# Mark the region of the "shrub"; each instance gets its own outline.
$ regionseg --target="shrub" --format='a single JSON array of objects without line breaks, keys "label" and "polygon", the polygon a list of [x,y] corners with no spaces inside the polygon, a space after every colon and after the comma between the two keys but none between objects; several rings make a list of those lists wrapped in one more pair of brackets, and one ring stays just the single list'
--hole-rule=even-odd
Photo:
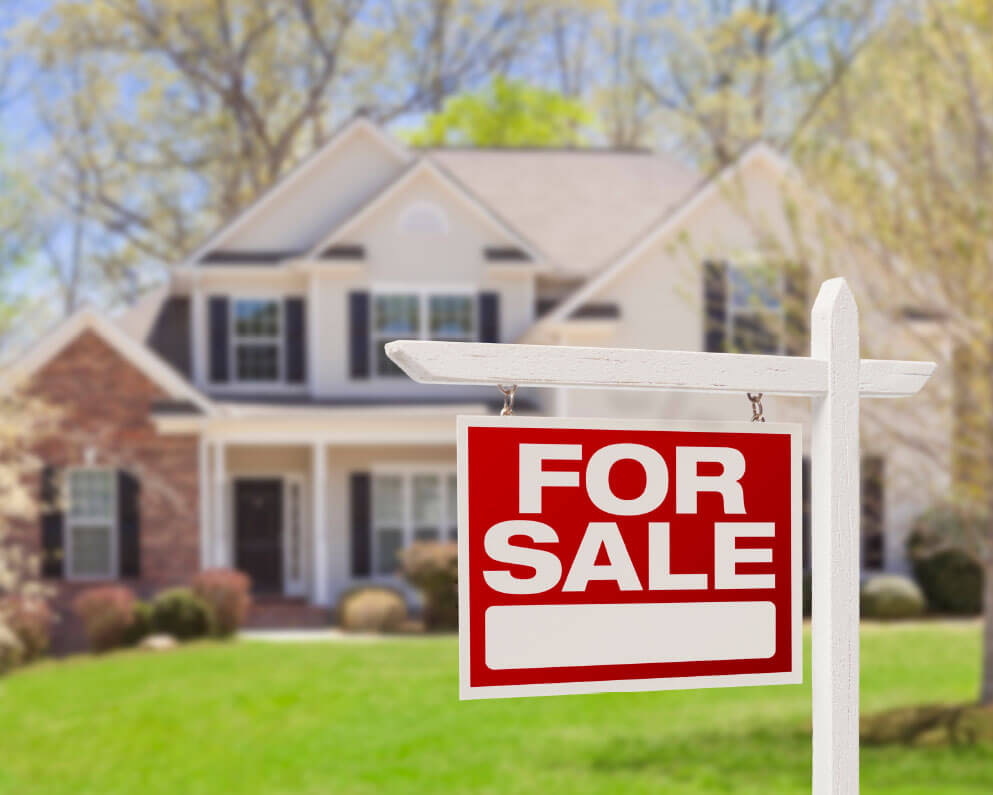
[{"label": "shrub", "polygon": [[804,617],[810,617],[812,612],[812,576],[811,572],[804,572],[802,582],[802,609]]},{"label": "shrub", "polygon": [[23,661],[27,662],[43,655],[49,649],[52,627],[55,617],[47,602],[39,597],[12,596],[6,598],[0,606],[0,618],[17,637],[23,646]]},{"label": "shrub", "polygon": [[429,630],[458,629],[457,545],[453,543],[419,542],[410,546],[403,554],[403,569],[406,579],[421,591],[424,598],[424,623]]},{"label": "shrub", "polygon": [[12,669],[22,661],[23,657],[23,646],[14,631],[1,622],[0,625],[0,676]]},{"label": "shrub", "polygon": [[882,619],[896,619],[916,617],[923,613],[925,603],[923,594],[917,584],[907,577],[896,575],[878,575],[868,580],[861,590],[861,611],[864,617]]},{"label": "shrub", "polygon": [[192,586],[195,594],[208,605],[212,613],[214,633],[219,636],[229,636],[235,633],[243,623],[251,606],[251,579],[242,572],[228,569],[211,569],[202,572],[194,577]]},{"label": "shrub", "polygon": [[407,606],[404,597],[397,591],[386,587],[371,586],[357,588],[343,595],[339,602],[339,624],[344,629],[352,631],[381,632],[394,632],[402,630],[407,620]]},{"label": "shrub", "polygon": [[188,587],[176,587],[164,591],[158,594],[153,601],[151,611],[151,623],[153,632],[169,634],[180,640],[187,640],[208,635],[212,629],[212,618],[209,606]]},{"label": "shrub", "polygon": [[915,578],[921,587],[929,606],[933,611],[960,614],[978,614],[982,610],[983,568],[960,546],[970,537],[984,532],[986,522],[982,516],[970,514],[946,503],[928,511],[917,519],[907,542],[907,548]]},{"label": "shrub", "polygon": [[122,641],[123,645],[130,646],[135,646],[140,644],[151,632],[151,604],[141,601],[135,601],[133,609],[133,621],[126,631]]},{"label": "shrub", "polygon": [[135,620],[134,595],[127,587],[115,585],[109,585],[89,589],[77,596],[73,603],[73,609],[82,621],[89,646],[94,652],[101,652],[123,645],[129,630]]}]

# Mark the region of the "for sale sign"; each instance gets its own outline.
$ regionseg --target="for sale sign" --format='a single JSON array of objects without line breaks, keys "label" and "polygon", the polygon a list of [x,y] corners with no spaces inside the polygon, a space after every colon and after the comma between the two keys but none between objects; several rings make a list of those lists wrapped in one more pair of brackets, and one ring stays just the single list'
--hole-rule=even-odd
[{"label": "for sale sign", "polygon": [[799,426],[782,424],[621,421],[505,417],[460,417],[458,434],[460,639],[460,697],[473,698],[790,683],[801,682],[801,440]]}]

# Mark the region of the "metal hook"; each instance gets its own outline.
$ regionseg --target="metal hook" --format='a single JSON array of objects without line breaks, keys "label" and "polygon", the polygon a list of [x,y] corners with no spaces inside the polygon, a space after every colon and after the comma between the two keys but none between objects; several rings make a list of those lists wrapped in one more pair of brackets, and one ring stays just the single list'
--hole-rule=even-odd
[{"label": "metal hook", "polygon": [[498,387],[504,397],[504,403],[499,416],[509,416],[513,414],[513,410],[514,400],[517,389],[517,385],[511,385],[509,388],[498,384]]},{"label": "metal hook", "polygon": [[751,422],[765,422],[762,400],[763,394],[761,393],[755,394],[748,392],[746,395],[751,403],[752,411]]}]

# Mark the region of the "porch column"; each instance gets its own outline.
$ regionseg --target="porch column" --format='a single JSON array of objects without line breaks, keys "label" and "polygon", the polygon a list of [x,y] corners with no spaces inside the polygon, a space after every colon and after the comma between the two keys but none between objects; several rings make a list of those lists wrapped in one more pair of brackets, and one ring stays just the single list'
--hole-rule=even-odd
[{"label": "porch column", "polygon": [[313,600],[317,605],[330,606],[328,544],[326,520],[327,494],[327,447],[322,443],[313,443],[312,449],[312,495],[314,581]]},{"label": "porch column", "polygon": [[208,568],[211,562],[210,533],[210,510],[209,506],[210,496],[209,444],[202,432],[198,439],[198,461],[199,535],[199,557],[201,570]]},{"label": "porch column", "polygon": [[213,470],[214,492],[212,537],[212,561],[214,566],[221,566],[228,565],[227,557],[226,538],[226,450],[224,442],[214,442],[213,447]]}]

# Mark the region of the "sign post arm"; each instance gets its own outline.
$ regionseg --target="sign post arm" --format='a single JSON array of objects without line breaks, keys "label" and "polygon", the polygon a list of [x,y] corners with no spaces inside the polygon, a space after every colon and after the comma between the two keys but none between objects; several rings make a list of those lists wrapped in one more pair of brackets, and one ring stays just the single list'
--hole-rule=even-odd
[{"label": "sign post arm", "polygon": [[855,300],[844,278],[824,281],[812,310],[811,356],[827,362],[827,392],[812,399],[812,621],[813,795],[853,795],[859,791],[859,557],[860,528],[859,393],[860,372],[858,314]]}]

